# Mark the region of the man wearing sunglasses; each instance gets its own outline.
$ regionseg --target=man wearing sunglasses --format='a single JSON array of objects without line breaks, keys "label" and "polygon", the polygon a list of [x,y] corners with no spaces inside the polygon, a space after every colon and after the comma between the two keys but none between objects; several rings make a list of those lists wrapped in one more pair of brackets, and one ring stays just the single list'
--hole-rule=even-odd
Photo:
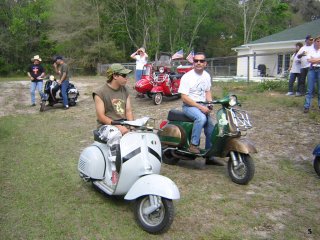
[{"label": "man wearing sunglasses", "polygon": [[[111,65],[106,72],[107,82],[102,86],[93,92],[93,96],[95,104],[96,113],[97,117],[98,127],[99,128],[104,125],[111,125],[112,120],[118,120],[122,119],[133,120],[133,114],[128,90],[125,86],[128,80],[127,75],[133,70],[127,69],[122,65],[115,63]],[[125,126],[115,125],[120,131],[123,135],[129,131]]]},{"label": "man wearing sunglasses", "polygon": [[312,105],[312,97],[315,86],[315,84],[317,84],[318,90],[318,108],[320,111],[320,35],[314,39],[314,43],[312,48],[310,52],[308,53],[307,58],[307,59],[310,64],[310,68],[308,74],[307,92],[305,98],[304,109],[304,113],[308,113],[310,108]]},{"label": "man wearing sunglasses", "polygon": [[181,93],[181,96],[183,103],[182,109],[186,116],[195,121],[194,122],[189,150],[189,151],[196,154],[200,154],[199,146],[202,129],[203,127],[206,138],[205,148],[208,149],[212,146],[210,140],[214,125],[212,120],[209,114],[211,110],[207,106],[197,103],[199,101],[212,101],[211,88],[211,78],[208,72],[204,70],[207,65],[205,53],[199,52],[194,55],[193,62],[193,69],[182,76],[181,80],[180,85],[178,92]]}]

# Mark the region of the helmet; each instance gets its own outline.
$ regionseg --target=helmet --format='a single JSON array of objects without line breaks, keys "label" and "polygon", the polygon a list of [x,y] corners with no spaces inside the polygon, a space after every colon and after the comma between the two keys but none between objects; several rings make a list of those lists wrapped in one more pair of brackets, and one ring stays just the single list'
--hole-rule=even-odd
[{"label": "helmet", "polygon": [[120,131],[117,127],[110,125],[104,125],[100,127],[98,131],[100,139],[107,142],[111,144],[112,143],[115,141],[118,141],[122,136],[121,132]]}]

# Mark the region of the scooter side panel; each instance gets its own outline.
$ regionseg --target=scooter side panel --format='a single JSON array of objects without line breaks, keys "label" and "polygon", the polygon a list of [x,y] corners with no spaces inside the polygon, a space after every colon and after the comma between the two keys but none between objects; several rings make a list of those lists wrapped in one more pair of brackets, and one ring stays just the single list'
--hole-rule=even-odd
[{"label": "scooter side panel", "polygon": [[141,196],[148,195],[157,195],[165,198],[172,199],[180,199],[180,194],[178,188],[174,182],[170,179],[164,176],[159,175],[155,174],[151,174],[151,175],[144,176],[138,179],[135,183],[130,189],[128,193],[125,195],[124,199],[129,200],[137,199]]},{"label": "scooter side panel", "polygon": [[90,146],[85,148],[80,155],[78,165],[78,171],[91,178],[100,180],[104,178],[105,173],[106,161],[106,156],[103,152],[102,148],[103,148],[102,144],[96,143],[95,143]]},{"label": "scooter side panel", "polygon": [[166,145],[177,147],[188,147],[189,145],[189,140],[191,136],[193,125],[193,123],[189,122],[181,122],[175,121],[168,123],[163,129],[162,127],[162,131],[159,131],[158,134],[162,143]]},{"label": "scooter side panel", "polygon": [[127,193],[131,186],[136,181],[142,176],[147,174],[160,173],[161,163],[162,159],[161,150],[161,144],[159,138],[156,134],[148,132],[147,133],[141,132],[130,132],[123,136],[120,141],[121,157],[123,162],[120,171],[119,180],[114,194],[121,195]]}]

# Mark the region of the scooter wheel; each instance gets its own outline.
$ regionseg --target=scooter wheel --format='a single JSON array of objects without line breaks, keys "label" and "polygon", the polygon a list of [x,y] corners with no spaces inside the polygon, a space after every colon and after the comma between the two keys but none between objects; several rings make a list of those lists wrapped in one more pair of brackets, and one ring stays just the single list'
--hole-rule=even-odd
[{"label": "scooter wheel", "polygon": [[165,164],[172,165],[176,165],[179,161],[179,159],[173,156],[171,152],[173,150],[166,150],[168,151],[163,151],[162,154],[163,158],[162,159]]},{"label": "scooter wheel", "polygon": [[145,231],[152,234],[158,234],[166,232],[172,224],[174,217],[174,206],[172,200],[164,198],[158,196],[160,199],[160,207],[151,213],[147,214],[143,213],[150,207],[150,199],[148,194],[147,196],[143,196],[137,199],[135,203],[135,218],[140,227]]},{"label": "scooter wheel", "polygon": [[72,99],[73,100],[69,100],[69,105],[71,106],[75,106],[76,105],[76,101]]},{"label": "scooter wheel", "polygon": [[[255,168],[254,163],[251,157],[247,154],[239,153],[235,152],[236,157],[240,157],[241,156],[243,164],[239,166],[235,167],[231,158],[232,157],[229,158],[228,165],[228,172],[231,179],[234,182],[241,185],[245,185],[249,183],[253,177],[255,172]],[[241,162],[238,159],[237,162]]]},{"label": "scooter wheel", "polygon": [[317,173],[318,176],[320,176],[320,156],[319,156],[315,157],[315,158],[313,162],[313,165],[316,173]]},{"label": "scooter wheel", "polygon": [[152,96],[154,104],[157,105],[161,104],[163,97],[161,93],[154,93],[156,94],[152,94],[154,95]]}]

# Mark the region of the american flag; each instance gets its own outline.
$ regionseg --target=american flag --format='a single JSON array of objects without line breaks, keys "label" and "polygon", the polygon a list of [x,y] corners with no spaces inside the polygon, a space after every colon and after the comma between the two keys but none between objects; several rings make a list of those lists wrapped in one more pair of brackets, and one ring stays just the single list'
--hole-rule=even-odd
[{"label": "american flag", "polygon": [[188,61],[188,62],[193,63],[194,53],[193,49],[186,58]]},{"label": "american flag", "polygon": [[182,49],[180,50],[174,54],[172,55],[172,59],[176,59],[183,58],[183,50]]}]

